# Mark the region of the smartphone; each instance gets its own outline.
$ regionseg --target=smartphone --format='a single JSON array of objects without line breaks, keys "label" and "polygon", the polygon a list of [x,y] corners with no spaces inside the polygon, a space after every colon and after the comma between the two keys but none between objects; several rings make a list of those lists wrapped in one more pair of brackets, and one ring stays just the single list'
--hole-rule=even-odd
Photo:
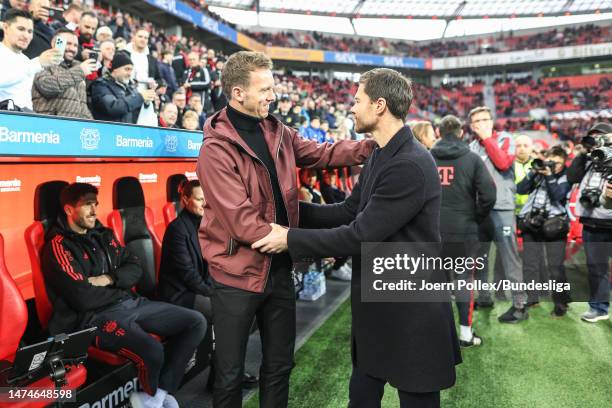
[{"label": "smartphone", "polygon": [[92,59],[96,61],[98,60],[98,56],[99,56],[98,52],[92,51],[89,52],[89,58],[87,59]]},{"label": "smartphone", "polygon": [[62,58],[65,52],[66,44],[66,43],[64,39],[59,36],[57,36],[55,40],[54,48],[60,51]]}]

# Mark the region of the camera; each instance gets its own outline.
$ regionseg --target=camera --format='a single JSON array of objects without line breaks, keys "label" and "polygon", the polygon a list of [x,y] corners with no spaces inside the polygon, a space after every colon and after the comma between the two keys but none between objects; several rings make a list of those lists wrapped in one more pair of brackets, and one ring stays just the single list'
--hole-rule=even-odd
[{"label": "camera", "polygon": [[541,159],[537,158],[532,160],[532,168],[537,171],[543,170],[548,167],[552,170],[554,170],[556,163],[553,161],[545,161]]},{"label": "camera", "polygon": [[601,137],[597,137],[589,135],[582,137],[581,142],[581,143],[587,151],[591,150],[601,145]]},{"label": "camera", "polygon": [[598,207],[600,203],[599,201],[602,190],[595,188],[586,188],[582,193],[579,199],[580,204],[586,209],[592,209]]},{"label": "camera", "polygon": [[527,216],[525,220],[526,222],[526,226],[532,231],[539,231],[548,217],[548,212],[541,208],[533,208]]},{"label": "camera", "polygon": [[595,166],[603,168],[607,168],[608,170],[612,170],[612,147],[608,146],[604,146],[596,149],[591,152],[591,158]]}]

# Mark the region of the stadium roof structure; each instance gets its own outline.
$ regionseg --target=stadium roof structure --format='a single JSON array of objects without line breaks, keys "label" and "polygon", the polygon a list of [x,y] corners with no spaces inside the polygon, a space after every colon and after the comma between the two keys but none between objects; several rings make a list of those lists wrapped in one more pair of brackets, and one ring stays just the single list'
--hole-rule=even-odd
[{"label": "stadium roof structure", "polygon": [[315,15],[323,15],[354,18],[367,17],[409,18],[437,18],[447,20],[467,18],[493,17],[491,18],[551,16],[602,13],[612,11],[612,1],[608,0],[310,0],[306,1],[300,0],[207,0],[207,5],[266,12],[282,12]]}]

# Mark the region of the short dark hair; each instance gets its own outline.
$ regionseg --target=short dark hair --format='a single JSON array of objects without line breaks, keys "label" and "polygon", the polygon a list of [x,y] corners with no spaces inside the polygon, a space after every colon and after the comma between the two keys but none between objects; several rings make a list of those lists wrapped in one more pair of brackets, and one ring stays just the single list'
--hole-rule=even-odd
[{"label": "short dark hair", "polygon": [[191,197],[194,188],[199,187],[201,187],[201,183],[197,179],[195,180],[185,180],[181,182],[178,188],[178,191],[181,196],[184,196],[188,198]]},{"label": "short dark hair", "polygon": [[448,115],[443,117],[439,125],[440,136],[443,137],[453,136],[458,138],[461,137],[462,123],[459,118],[453,115]]},{"label": "short dark hair", "polygon": [[556,145],[552,147],[546,152],[546,157],[552,157],[550,156],[560,157],[565,161],[566,161],[568,157],[567,153],[564,148],[560,145]]},{"label": "short dark hair", "polygon": [[4,21],[5,23],[9,24],[15,21],[19,17],[31,20],[33,21],[33,17],[31,13],[27,11],[19,9],[13,8],[11,8],[6,12]]},{"label": "short dark hair", "polygon": [[98,17],[96,13],[92,11],[86,11],[81,14],[81,19],[82,19],[87,16],[92,17],[96,19],[98,19]]},{"label": "short dark hair", "polygon": [[54,44],[54,41],[59,35],[64,34],[70,34],[76,36],[76,33],[73,31],[65,27],[63,27],[59,29],[53,35],[51,43]]},{"label": "short dark hair", "polygon": [[411,105],[413,98],[412,81],[394,69],[384,68],[376,68],[362,74],[359,81],[360,84],[364,84],[364,91],[372,101],[382,98],[386,100],[387,106],[392,115],[399,119],[405,120]]},{"label": "short dark hair", "polygon": [[88,194],[92,194],[98,195],[98,188],[90,184],[86,183],[80,183],[76,182],[68,185],[63,188],[60,194],[60,203],[62,208],[67,205],[75,206],[81,198]]}]

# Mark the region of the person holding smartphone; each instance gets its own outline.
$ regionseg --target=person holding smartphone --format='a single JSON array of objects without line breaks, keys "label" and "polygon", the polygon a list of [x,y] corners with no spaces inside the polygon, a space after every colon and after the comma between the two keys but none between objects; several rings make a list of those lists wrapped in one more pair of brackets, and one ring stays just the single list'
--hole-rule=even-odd
[{"label": "person holding smartphone", "polygon": [[78,39],[75,33],[64,28],[57,31],[52,40],[53,48],[59,51],[62,58],[58,65],[49,65],[35,76],[32,91],[33,104],[35,112],[43,114],[88,119],[93,119],[92,115],[87,105],[86,77],[96,70],[96,60],[88,59],[83,62],[77,61],[75,58],[78,51]]},{"label": "person holding smartphone", "polygon": [[4,104],[17,106],[19,110],[31,112],[33,108],[31,91],[34,76],[45,67],[56,64],[61,57],[60,53],[54,49],[50,49],[40,54],[37,58],[29,59],[24,53],[32,40],[33,34],[33,21],[32,16],[29,12],[17,9],[10,9],[5,16],[5,21],[1,23],[4,34],[4,38],[0,44],[0,84],[0,104]]}]

